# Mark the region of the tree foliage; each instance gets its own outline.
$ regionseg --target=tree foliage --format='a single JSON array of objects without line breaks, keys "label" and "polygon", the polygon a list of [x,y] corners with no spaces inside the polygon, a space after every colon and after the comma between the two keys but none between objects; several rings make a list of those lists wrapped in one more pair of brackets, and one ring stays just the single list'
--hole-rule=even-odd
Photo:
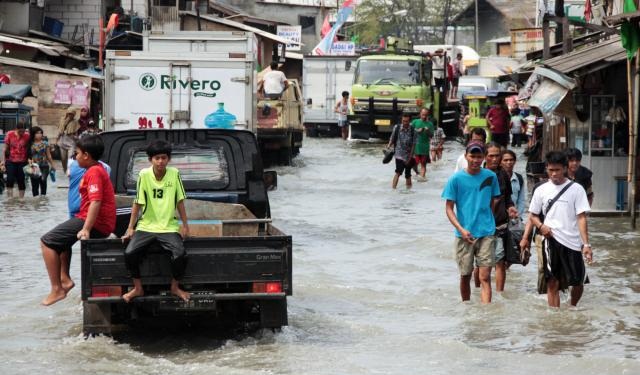
[{"label": "tree foliage", "polygon": [[350,28],[349,33],[358,35],[359,42],[365,45],[376,44],[380,37],[396,35],[408,38],[416,44],[440,44],[444,39],[444,30],[445,20],[449,21],[465,8],[473,0],[362,0],[355,9],[357,23]]}]

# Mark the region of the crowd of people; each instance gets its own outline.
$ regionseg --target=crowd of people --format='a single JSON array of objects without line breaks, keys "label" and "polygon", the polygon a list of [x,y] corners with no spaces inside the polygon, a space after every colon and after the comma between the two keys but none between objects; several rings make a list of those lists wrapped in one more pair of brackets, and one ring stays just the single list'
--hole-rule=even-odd
[{"label": "crowd of people", "polygon": [[[89,112],[89,108],[81,107],[79,116],[76,120],[76,108],[70,107],[59,122],[55,143],[50,144],[41,127],[33,126],[27,131],[24,120],[18,121],[15,129],[7,132],[4,142],[4,161],[0,163],[0,178],[6,187],[7,194],[10,198],[14,196],[13,187],[17,185],[19,198],[23,198],[26,190],[27,180],[31,184],[33,196],[46,196],[48,179],[55,181],[55,169],[52,155],[54,150],[59,150],[62,169],[68,176],[68,166],[72,163],[74,158],[73,151],[78,140],[86,136],[98,134],[99,130]],[[6,181],[1,177],[5,172],[7,176]]]},{"label": "crowd of people", "polygon": [[[491,141],[487,142],[488,135],[483,127],[470,128],[465,152],[457,158],[454,173],[447,182],[441,197],[446,201],[446,215],[455,229],[455,256],[460,275],[460,292],[463,302],[470,299],[472,277],[476,287],[480,288],[480,298],[483,303],[490,303],[492,297],[491,274],[495,268],[495,291],[504,292],[508,268],[515,262],[526,265],[529,259],[531,242],[535,242],[539,255],[539,293],[547,293],[549,306],[559,307],[559,291],[571,288],[571,305],[576,305],[581,297],[584,283],[588,283],[584,261],[592,262],[592,254],[586,218],[593,200],[591,172],[580,164],[582,156],[579,150],[571,148],[562,152],[554,151],[545,155],[547,176],[533,187],[531,201],[527,201],[526,177],[513,170],[518,159],[516,152],[506,147],[521,148],[523,135],[529,135],[529,146],[537,141],[535,131],[539,123],[536,113],[523,113],[522,107],[508,108],[504,100],[500,100],[488,112],[486,118]],[[386,150],[393,150],[395,170],[391,187],[396,190],[401,174],[405,177],[407,190],[412,187],[412,171],[416,171],[418,181],[426,181],[426,165],[441,156],[445,136],[428,109],[422,109],[418,118],[412,120],[411,114],[404,113],[400,124],[394,126]]]},{"label": "crowd of people", "polygon": [[[575,307],[581,298],[585,283],[589,283],[584,262],[591,263],[593,256],[586,219],[593,199],[591,184],[591,172],[580,164],[582,153],[574,148],[563,151],[550,151],[545,157],[547,177],[533,187],[530,203],[526,201],[526,179],[514,170],[517,154],[504,146],[505,140],[486,142],[486,134],[483,128],[473,128],[464,153],[457,161],[455,172],[449,179],[442,193],[447,217],[455,229],[455,256],[460,275],[460,292],[463,302],[470,299],[472,277],[480,290],[480,298],[483,303],[490,303],[492,297],[491,274],[495,268],[495,288],[497,292],[505,291],[506,271],[512,263],[528,264],[531,242],[535,242],[538,252],[538,292],[547,295],[548,306],[560,307],[559,292],[570,288],[570,304]],[[515,262],[513,256],[509,257],[508,251],[517,252]],[[528,204],[528,217],[524,206]]]}]

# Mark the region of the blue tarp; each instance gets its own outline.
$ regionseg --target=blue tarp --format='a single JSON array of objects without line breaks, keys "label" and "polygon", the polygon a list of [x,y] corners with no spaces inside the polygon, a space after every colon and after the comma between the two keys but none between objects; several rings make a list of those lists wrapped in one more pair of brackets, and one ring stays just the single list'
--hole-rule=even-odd
[{"label": "blue tarp", "polygon": [[21,102],[26,97],[34,97],[31,89],[31,85],[13,84],[3,84],[0,88],[0,101],[16,101]]}]

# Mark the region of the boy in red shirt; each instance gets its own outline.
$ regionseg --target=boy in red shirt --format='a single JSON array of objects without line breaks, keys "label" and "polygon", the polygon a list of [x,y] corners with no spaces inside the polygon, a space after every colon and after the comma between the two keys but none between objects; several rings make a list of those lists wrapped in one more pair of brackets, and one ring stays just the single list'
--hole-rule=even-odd
[{"label": "boy in red shirt", "polygon": [[59,225],[41,237],[41,248],[51,285],[51,292],[41,303],[47,307],[65,298],[67,294],[75,285],[71,279],[69,273],[72,245],[78,240],[93,238],[106,238],[115,229],[116,215],[116,210],[114,190],[108,174],[98,161],[104,151],[104,145],[99,135],[91,135],[80,139],[76,145],[76,159],[80,167],[87,169],[80,183],[79,190],[81,197],[80,211],[74,217]]}]

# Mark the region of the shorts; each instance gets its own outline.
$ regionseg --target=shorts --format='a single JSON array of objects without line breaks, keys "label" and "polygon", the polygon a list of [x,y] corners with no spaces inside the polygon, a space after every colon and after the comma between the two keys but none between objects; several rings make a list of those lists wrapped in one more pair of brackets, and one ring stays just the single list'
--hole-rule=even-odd
[{"label": "shorts", "polygon": [[552,238],[546,238],[544,241],[544,251],[543,255],[545,259],[546,266],[545,271],[545,277],[547,280],[552,277],[558,280],[561,290],[566,290],[568,286],[577,286],[589,283],[582,254],[582,252],[570,249],[561,244],[556,240]]},{"label": "shorts", "polygon": [[406,178],[411,178],[411,171],[414,164],[414,159],[411,159],[406,165],[403,160],[399,159],[395,158],[396,166],[395,173],[399,175],[403,173],[404,170],[405,179]]},{"label": "shorts", "polygon": [[426,164],[431,163],[431,159],[429,155],[414,155],[414,160],[416,164],[420,164],[422,165]]},{"label": "shorts", "polygon": [[508,239],[508,230],[497,230],[495,236],[495,259],[496,263],[505,260],[506,253],[505,252],[505,243]]},{"label": "shorts", "polygon": [[348,125],[348,121],[346,120],[338,120],[338,125],[340,128],[344,127]]},{"label": "shorts", "polygon": [[459,86],[459,77],[455,77],[453,78],[452,79],[452,86],[456,86],[455,87]]},{"label": "shorts", "polygon": [[186,266],[186,256],[182,237],[176,232],[160,233],[156,233],[141,231],[136,231],[127,246],[125,252],[125,260],[126,266],[133,278],[137,279],[141,278],[140,269],[140,264],[150,245],[157,243],[163,251],[169,252],[170,256],[171,268],[173,279],[180,280],[184,274]]},{"label": "shorts", "polygon": [[[78,241],[77,234],[83,228],[85,221],[77,217],[73,217],[55,227],[41,237],[41,242],[46,246],[52,249],[58,253],[69,251],[71,251],[72,246]],[[110,234],[104,234],[94,229],[90,230],[90,238],[105,238]]]},{"label": "shorts", "polygon": [[474,266],[474,258],[475,260],[475,264],[479,267],[491,267],[495,266],[495,236],[485,236],[487,237],[478,238],[474,244],[469,244],[459,237],[456,237],[454,246],[455,256],[459,271],[461,276],[468,276],[472,274]]},{"label": "shorts", "polygon": [[12,189],[16,182],[19,190],[26,190],[26,179],[23,168],[27,165],[27,162],[13,162],[6,160],[6,172],[7,176],[6,187]]}]

